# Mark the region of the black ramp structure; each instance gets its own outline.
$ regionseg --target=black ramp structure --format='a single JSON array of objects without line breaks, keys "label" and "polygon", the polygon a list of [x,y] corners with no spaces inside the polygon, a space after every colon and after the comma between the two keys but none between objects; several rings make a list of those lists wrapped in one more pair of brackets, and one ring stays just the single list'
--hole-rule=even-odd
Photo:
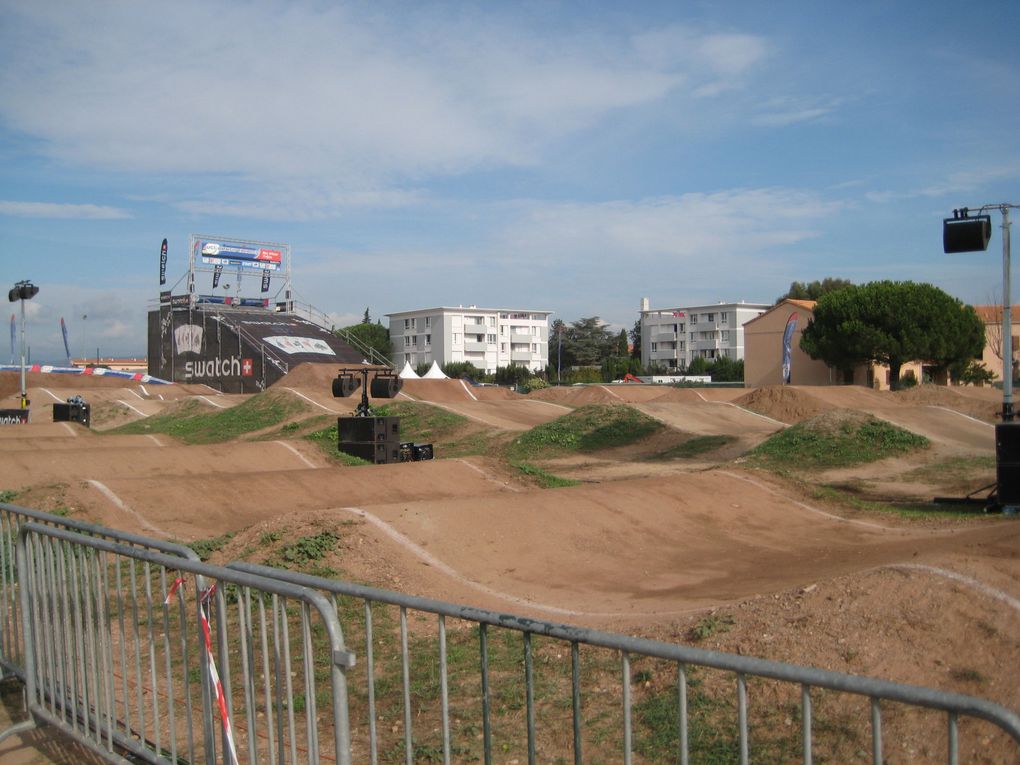
[{"label": "black ramp structure", "polygon": [[178,383],[201,383],[226,393],[253,393],[267,389],[296,365],[307,362],[337,365],[362,363],[363,355],[325,328],[293,314],[276,313],[267,307],[240,307],[199,303],[192,305],[188,295],[168,297],[157,310],[148,313],[148,366],[150,374]]}]

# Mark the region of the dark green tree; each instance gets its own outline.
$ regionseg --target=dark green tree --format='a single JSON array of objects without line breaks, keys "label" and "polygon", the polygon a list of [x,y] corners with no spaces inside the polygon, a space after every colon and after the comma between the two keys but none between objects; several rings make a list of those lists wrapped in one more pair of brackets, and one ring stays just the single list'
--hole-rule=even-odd
[{"label": "dark green tree", "polygon": [[631,356],[636,359],[641,359],[641,322],[638,318],[630,332],[630,336],[632,347]]},{"label": "dark green tree", "polygon": [[366,307],[361,324],[370,324],[371,320],[368,306]]},{"label": "dark green tree", "polygon": [[388,329],[377,323],[363,322],[344,328],[336,333],[341,337],[351,337],[355,340],[351,344],[360,350],[359,344],[370,348],[387,360],[392,359],[392,345]]},{"label": "dark green tree", "polygon": [[566,325],[557,320],[553,326],[553,333],[550,338],[550,366],[556,367],[557,334],[562,330],[562,368],[577,366],[599,366],[602,361],[615,354],[617,339],[608,326],[596,316],[579,319]]},{"label": "dark green tree", "polygon": [[943,368],[979,355],[984,347],[984,326],[973,309],[932,285],[909,282],[881,281],[837,290],[820,296],[811,320],[803,331],[800,346],[811,357],[845,372],[870,361],[889,366],[891,387],[898,388],[901,365],[909,361],[924,361]]},{"label": "dark green tree", "polygon": [[787,298],[803,300],[817,300],[824,295],[842,288],[852,286],[852,282],[846,279],[827,277],[820,281],[803,282],[793,281],[788,292],[777,298],[776,304]]},{"label": "dark green tree", "polygon": [[625,357],[630,356],[630,346],[626,329],[621,329],[616,342],[616,354],[614,355]]}]

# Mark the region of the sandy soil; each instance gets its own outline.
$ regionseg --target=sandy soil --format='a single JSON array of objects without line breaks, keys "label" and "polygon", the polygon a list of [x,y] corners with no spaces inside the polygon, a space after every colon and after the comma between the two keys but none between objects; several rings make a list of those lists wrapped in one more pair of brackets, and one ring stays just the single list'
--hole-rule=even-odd
[{"label": "sandy soil", "polygon": [[[351,468],[332,465],[301,439],[185,447],[164,436],[110,436],[50,420],[52,403],[81,392],[93,404],[95,420],[126,402],[132,406],[109,423],[198,396],[210,406],[231,406],[245,399],[182,386],[124,386],[124,381],[32,379],[33,423],[0,429],[1,489],[21,491],[17,502],[137,532],[189,541],[236,533],[219,558],[228,561],[268,529],[288,534],[310,525],[340,528],[344,543],[335,564],[357,579],[401,591],[556,620],[690,643],[694,626],[711,615],[726,627],[701,640],[703,646],[980,695],[1017,710],[1020,706],[1020,526],[1010,518],[981,516],[919,520],[831,503],[808,482],[778,478],[726,460],[788,425],[830,408],[867,411],[932,438],[933,447],[923,454],[817,478],[927,499],[945,491],[944,460],[986,460],[959,480],[973,485],[987,478],[996,401],[983,393],[922,389],[898,395],[845,387],[707,391],[635,386],[596,386],[538,391],[526,397],[498,389],[466,388],[455,381],[408,381],[405,396],[452,409],[492,428],[518,432],[586,403],[631,403],[671,427],[664,440],[700,435],[733,435],[739,445],[700,460],[652,463],[625,449],[573,466],[586,483],[566,489],[540,490],[486,457]],[[336,368],[299,368],[276,387],[306,400],[311,412],[345,412],[346,400],[333,399],[328,389]],[[17,391],[6,380],[1,406],[14,406]],[[925,761],[919,754],[889,761]]]}]

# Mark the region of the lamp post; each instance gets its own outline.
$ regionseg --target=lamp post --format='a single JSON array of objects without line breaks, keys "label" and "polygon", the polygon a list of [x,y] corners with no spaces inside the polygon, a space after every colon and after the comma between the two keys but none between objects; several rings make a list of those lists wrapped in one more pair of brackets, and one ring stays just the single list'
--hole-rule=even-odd
[{"label": "lamp post", "polygon": [[996,465],[998,502],[1006,512],[1015,513],[1020,505],[1020,422],[1014,422],[1011,281],[1010,256],[1010,232],[1009,209],[1020,209],[1020,204],[1001,203],[980,206],[975,212],[979,213],[972,217],[970,207],[953,210],[954,216],[943,220],[943,240],[946,254],[987,250],[991,229],[989,210],[998,209],[1002,215],[1003,249],[1003,305],[1002,328],[1003,390],[1002,422],[996,425]]},{"label": "lamp post", "polygon": [[35,296],[40,289],[27,280],[16,282],[14,287],[9,292],[9,302],[21,301],[21,309],[20,353],[21,361],[20,377],[21,391],[21,398],[20,405],[21,409],[27,409],[29,402],[27,398],[26,383],[26,370],[25,311],[25,302]]}]

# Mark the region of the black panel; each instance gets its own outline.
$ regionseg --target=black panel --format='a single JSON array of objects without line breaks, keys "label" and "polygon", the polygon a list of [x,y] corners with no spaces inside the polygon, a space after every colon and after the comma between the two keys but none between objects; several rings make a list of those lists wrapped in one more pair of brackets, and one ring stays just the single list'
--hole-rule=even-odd
[{"label": "black panel", "polygon": [[401,461],[400,443],[396,441],[376,441],[378,442],[342,443],[338,446],[339,451],[355,456],[375,464],[397,463]]},{"label": "black panel", "polygon": [[1020,506],[1020,423],[1012,422],[996,424],[996,447],[998,498],[1000,504],[1007,505]]},{"label": "black panel", "polygon": [[396,416],[376,417],[357,417],[349,416],[338,418],[338,435],[340,443],[348,443],[386,441],[394,441],[399,442],[400,418]]},{"label": "black panel", "polygon": [[991,232],[990,216],[977,216],[972,218],[960,219],[944,219],[943,233],[944,247],[944,252],[948,254],[987,250]]}]

